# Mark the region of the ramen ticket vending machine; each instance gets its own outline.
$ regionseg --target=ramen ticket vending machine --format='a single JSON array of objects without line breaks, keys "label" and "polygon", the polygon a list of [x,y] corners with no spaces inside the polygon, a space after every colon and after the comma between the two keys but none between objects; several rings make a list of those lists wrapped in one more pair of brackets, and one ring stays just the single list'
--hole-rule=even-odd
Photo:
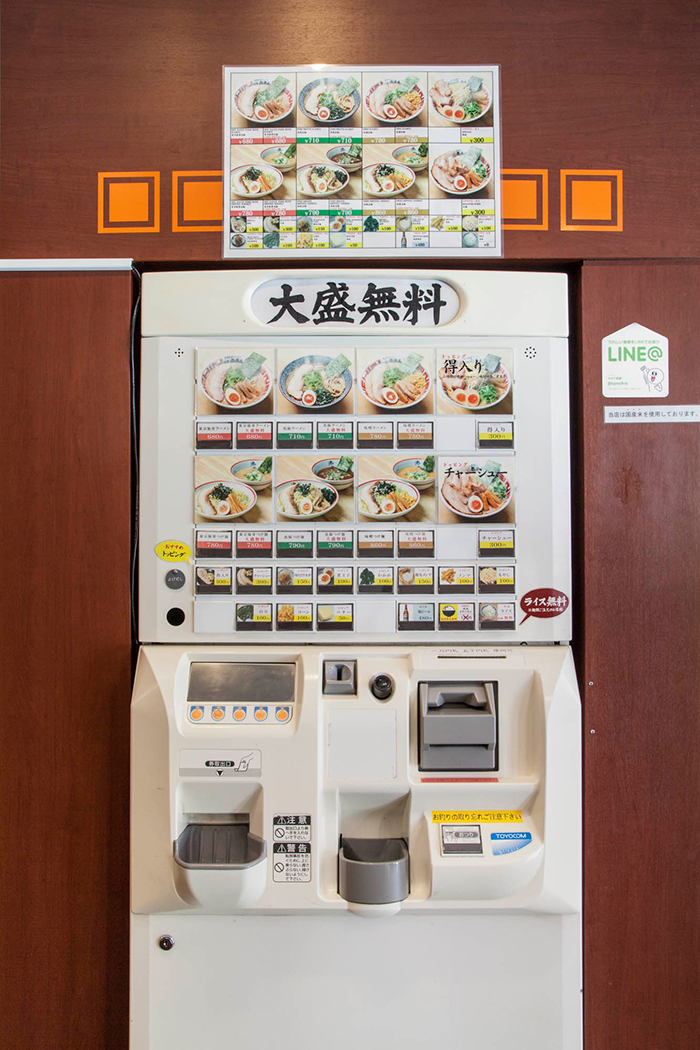
[{"label": "ramen ticket vending machine", "polygon": [[236,271],[155,273],[144,276],[141,396],[140,653],[132,706],[132,1050],[186,1050],[203,1045],[336,1050],[477,1046],[494,1050],[573,1050],[580,1045],[580,894],[579,701],[571,655],[567,283],[563,274],[462,271]]}]

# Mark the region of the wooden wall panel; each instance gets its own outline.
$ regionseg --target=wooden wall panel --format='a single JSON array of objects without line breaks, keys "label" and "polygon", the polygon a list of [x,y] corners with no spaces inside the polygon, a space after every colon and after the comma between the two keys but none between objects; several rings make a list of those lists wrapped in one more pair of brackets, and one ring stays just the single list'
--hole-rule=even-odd
[{"label": "wooden wall panel", "polygon": [[[549,230],[506,233],[506,258],[688,257],[700,255],[700,231],[687,217],[700,177],[700,140],[697,133],[696,82],[700,6],[679,0],[592,0],[584,6],[560,0],[534,5],[517,0],[494,0],[487,5],[446,0],[438,7],[423,0],[390,0],[381,5],[340,6],[332,0],[281,8],[259,0],[211,0],[207,3],[112,0],[89,4],[76,0],[2,0],[2,178],[0,182],[0,257],[120,256],[148,260],[218,260],[221,256],[219,233],[171,233],[171,172],[221,170],[221,67],[226,64],[352,63],[376,64],[489,62],[502,64],[504,168],[549,172]],[[623,171],[624,231],[561,232],[559,176],[561,168]],[[160,233],[97,233],[97,172],[160,172]]]},{"label": "wooden wall panel", "polygon": [[128,748],[131,665],[129,582],[130,536],[129,336],[131,276],[122,274],[29,274],[0,276],[0,323],[3,376],[2,446],[4,455],[2,516],[4,623],[1,635],[2,725],[0,740],[0,867],[2,1042],[4,1049],[50,1048],[58,1050],[125,1050],[128,1038]]},{"label": "wooden wall panel", "polygon": [[[699,423],[604,424],[601,385],[601,338],[634,321],[668,337],[670,346],[670,392],[666,400],[646,400],[648,407],[700,404],[698,263],[584,265],[582,279],[582,391],[585,606],[583,687],[585,722],[585,969],[586,1049],[690,1050],[698,1044],[697,962],[700,957],[700,899],[696,821],[700,786],[700,706],[697,695],[700,678],[700,575],[697,564],[700,541]],[[611,406],[628,402],[606,399]]]}]

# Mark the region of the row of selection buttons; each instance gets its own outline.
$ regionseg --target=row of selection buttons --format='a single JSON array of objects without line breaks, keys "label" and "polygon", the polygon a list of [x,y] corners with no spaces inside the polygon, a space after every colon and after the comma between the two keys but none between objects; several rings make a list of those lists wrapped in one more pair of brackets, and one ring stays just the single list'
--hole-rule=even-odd
[{"label": "row of selection buttons", "polygon": [[248,723],[254,722],[260,724],[267,722],[274,723],[287,723],[291,718],[291,708],[287,706],[249,705],[238,705],[230,707],[223,705],[188,705],[188,720],[194,724],[203,723],[215,724],[223,722]]}]

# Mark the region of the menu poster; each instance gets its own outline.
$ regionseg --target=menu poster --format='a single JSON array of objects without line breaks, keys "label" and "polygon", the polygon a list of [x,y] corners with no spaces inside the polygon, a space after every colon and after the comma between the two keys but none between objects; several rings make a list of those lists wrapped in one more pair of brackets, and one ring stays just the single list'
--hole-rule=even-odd
[{"label": "menu poster", "polygon": [[235,457],[198,455],[195,460],[194,497],[194,519],[196,524],[240,522],[245,523],[272,522],[272,458],[253,460],[240,460]]},{"label": "menu poster", "polygon": [[445,524],[483,523],[496,524],[515,522],[515,489],[513,456],[501,461],[489,458],[473,457],[458,459],[440,459],[438,483],[440,499],[439,503],[438,522]]},{"label": "menu poster", "polygon": [[499,66],[429,67],[334,67],[224,68],[224,256],[230,258],[254,254],[383,256],[402,252],[473,258],[501,255],[500,144]]}]

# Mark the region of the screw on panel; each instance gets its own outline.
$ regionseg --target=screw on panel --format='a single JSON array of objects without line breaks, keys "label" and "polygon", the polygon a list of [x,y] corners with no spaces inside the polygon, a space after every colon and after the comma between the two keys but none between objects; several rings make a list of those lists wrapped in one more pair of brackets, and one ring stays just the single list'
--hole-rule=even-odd
[{"label": "screw on panel", "polygon": [[158,945],[163,951],[167,951],[171,950],[174,946],[174,938],[169,935],[162,935],[158,940]]},{"label": "screw on panel", "polygon": [[588,732],[590,732],[590,734],[595,734],[595,729],[592,729]]}]

